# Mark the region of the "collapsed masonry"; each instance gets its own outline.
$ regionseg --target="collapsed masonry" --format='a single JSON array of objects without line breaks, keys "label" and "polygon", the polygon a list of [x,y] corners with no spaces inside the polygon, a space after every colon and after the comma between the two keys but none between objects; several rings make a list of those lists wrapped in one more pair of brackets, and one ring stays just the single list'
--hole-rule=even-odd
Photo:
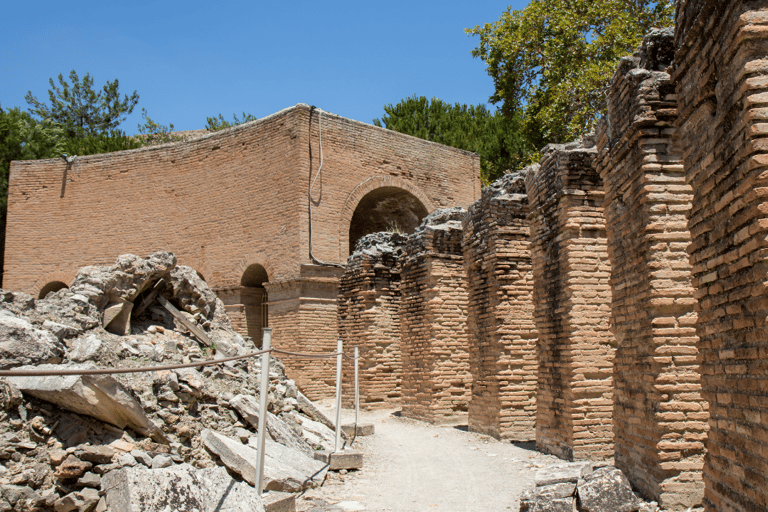
[{"label": "collapsed masonry", "polygon": [[[540,166],[525,169],[525,186],[498,192],[520,177],[512,174],[485,190],[463,221],[462,249],[464,276],[445,277],[445,268],[426,263],[417,280],[405,275],[398,249],[387,259],[355,252],[349,262],[360,259],[387,279],[368,281],[367,325],[355,321],[360,313],[349,311],[339,318],[340,333],[352,341],[365,332],[366,343],[402,355],[389,360],[388,373],[405,372],[403,354],[463,339],[462,329],[450,335],[427,323],[441,321],[437,315],[406,318],[406,301],[436,308],[452,298],[466,311],[467,341],[456,353],[457,362],[469,355],[469,429],[508,439],[536,439],[539,448],[572,459],[612,457],[637,491],[668,509],[683,510],[703,504],[708,511],[762,510],[768,507],[768,445],[765,359],[768,322],[765,195],[768,145],[768,9],[762,1],[689,0],[677,3],[676,28],[649,33],[638,53],[621,61],[608,90],[608,112],[595,134],[578,143],[545,148]],[[440,375],[425,369],[420,390],[388,389],[389,402],[424,401],[423,390],[449,388],[451,383],[435,384]],[[451,298],[440,291],[439,281],[466,282],[466,289]],[[386,317],[394,319],[386,339],[379,341],[374,326]],[[440,411],[438,416],[419,410],[418,417],[437,422],[459,411]],[[352,282],[359,267],[351,264],[341,282]],[[432,331],[441,337],[426,340],[419,336]],[[438,349],[443,364],[452,355]],[[344,300],[351,300],[355,292],[347,287]],[[404,246],[425,242],[410,238]],[[442,252],[425,253],[425,260]],[[433,368],[424,354],[425,368]]]}]

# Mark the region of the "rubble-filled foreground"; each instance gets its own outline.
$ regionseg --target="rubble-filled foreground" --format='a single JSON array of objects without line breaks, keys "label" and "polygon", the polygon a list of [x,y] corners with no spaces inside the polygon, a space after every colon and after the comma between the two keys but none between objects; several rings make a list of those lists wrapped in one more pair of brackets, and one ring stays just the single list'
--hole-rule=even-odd
[{"label": "rubble-filled foreground", "polygon": [[[219,510],[258,511],[264,507],[255,485],[260,360],[247,358],[212,366],[124,374],[9,377],[0,380],[0,511],[23,510],[57,511]],[[162,251],[145,258],[123,254],[112,267],[83,267],[70,288],[56,291],[37,301],[23,293],[0,292],[0,369],[71,369],[162,366],[241,355],[257,350],[252,341],[234,332],[218,299],[192,268],[176,265],[175,255]],[[269,369],[270,383],[264,489],[296,492],[322,481],[327,467],[312,458],[314,450],[333,447],[332,425],[285,375],[281,361],[273,359]]]}]

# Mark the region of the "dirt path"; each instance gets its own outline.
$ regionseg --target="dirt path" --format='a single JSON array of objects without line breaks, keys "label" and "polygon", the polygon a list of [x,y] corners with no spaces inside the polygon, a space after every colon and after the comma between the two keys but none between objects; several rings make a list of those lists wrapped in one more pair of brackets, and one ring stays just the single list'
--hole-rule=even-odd
[{"label": "dirt path", "polygon": [[[532,485],[535,473],[540,468],[558,461],[555,457],[540,454],[524,446],[518,446],[466,431],[466,427],[436,426],[400,417],[391,410],[361,412],[361,423],[375,424],[375,436],[357,439],[365,457],[364,469],[343,475],[331,473],[322,488],[309,491],[297,500],[297,510],[304,512],[344,511],[449,512],[476,512],[517,511],[520,492]],[[342,423],[350,422],[354,419],[350,411],[344,410]]]}]

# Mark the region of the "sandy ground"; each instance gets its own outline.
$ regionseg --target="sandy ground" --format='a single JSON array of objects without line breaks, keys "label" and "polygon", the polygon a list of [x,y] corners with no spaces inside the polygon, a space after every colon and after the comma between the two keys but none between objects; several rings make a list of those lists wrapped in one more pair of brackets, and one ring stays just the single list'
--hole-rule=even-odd
[{"label": "sandy ground", "polygon": [[[535,452],[531,443],[517,445],[466,431],[466,425],[436,426],[402,417],[393,409],[361,412],[360,422],[375,425],[375,435],[363,438],[359,437],[353,447],[364,452],[364,469],[343,474],[330,472],[323,487],[308,491],[297,499],[297,510],[304,512],[344,511],[451,512],[475,512],[518,511],[520,493],[532,486],[536,471],[560,460],[555,457]],[[344,409],[342,415],[342,424],[354,422],[354,412]],[[335,418],[331,402],[322,402],[321,405],[331,418]]]}]

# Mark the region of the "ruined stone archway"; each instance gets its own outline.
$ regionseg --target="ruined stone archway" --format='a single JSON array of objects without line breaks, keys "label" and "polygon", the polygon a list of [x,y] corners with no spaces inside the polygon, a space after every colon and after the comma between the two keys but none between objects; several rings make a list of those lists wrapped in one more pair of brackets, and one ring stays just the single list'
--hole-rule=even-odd
[{"label": "ruined stone archway", "polygon": [[43,286],[40,291],[38,295],[38,299],[44,299],[48,293],[54,292],[69,287],[66,283],[59,281],[52,281]]},{"label": "ruined stone archway", "polygon": [[368,234],[383,231],[411,234],[429,212],[423,203],[414,195],[408,191],[397,187],[387,186],[372,190],[362,197],[354,211],[349,226],[349,253],[353,252],[355,245],[359,239]]}]

